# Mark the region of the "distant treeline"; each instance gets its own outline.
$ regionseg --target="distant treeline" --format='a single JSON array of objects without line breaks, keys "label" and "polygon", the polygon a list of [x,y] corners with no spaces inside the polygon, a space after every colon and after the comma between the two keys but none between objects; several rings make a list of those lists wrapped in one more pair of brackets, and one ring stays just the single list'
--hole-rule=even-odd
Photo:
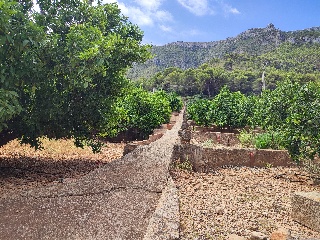
[{"label": "distant treeline", "polygon": [[168,91],[174,91],[182,96],[203,95],[208,97],[212,97],[218,94],[221,88],[226,84],[231,91],[239,91],[245,94],[257,94],[261,92],[262,86],[262,76],[264,71],[264,76],[266,89],[275,89],[278,81],[282,82],[288,79],[296,80],[300,82],[312,82],[319,81],[320,77],[320,44],[305,44],[301,45],[286,43],[272,51],[258,56],[254,56],[244,53],[240,54],[236,53],[227,54],[221,58],[214,58],[199,67],[183,70],[176,67],[170,67],[156,74],[150,78],[141,78],[135,82],[148,90],[157,89],[162,89]]}]

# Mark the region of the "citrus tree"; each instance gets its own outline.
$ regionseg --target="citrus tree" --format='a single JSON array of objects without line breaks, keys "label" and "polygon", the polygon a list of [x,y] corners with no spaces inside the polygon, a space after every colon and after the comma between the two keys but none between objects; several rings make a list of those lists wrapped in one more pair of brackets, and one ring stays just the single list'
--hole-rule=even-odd
[{"label": "citrus tree", "polygon": [[143,34],[138,27],[129,22],[127,18],[122,15],[116,4],[100,4],[93,6],[82,0],[66,1],[39,0],[40,13],[33,11],[31,0],[18,1],[12,0],[0,0],[0,80],[0,99],[4,99],[7,107],[1,108],[2,144],[14,137],[20,138],[22,142],[29,143],[35,147],[39,146],[39,137],[45,135],[51,138],[74,137],[80,147],[85,140],[90,146],[95,146],[94,139],[105,121],[104,112],[108,111],[111,103],[127,83],[125,76],[126,70],[135,62],[142,62],[149,58],[149,47],[141,44]]},{"label": "citrus tree", "polygon": [[187,108],[188,118],[194,120],[197,125],[204,126],[209,126],[213,124],[214,111],[214,107],[213,102],[207,99],[193,99],[195,100],[189,102]]},{"label": "citrus tree", "polygon": [[213,122],[216,125],[220,127],[226,127],[231,128],[242,127],[246,125],[245,113],[244,109],[246,100],[246,96],[238,91],[239,92],[231,92],[226,85],[220,91],[220,93],[212,100],[213,102],[214,113]]},{"label": "citrus tree", "polygon": [[127,88],[123,89],[122,94],[113,103],[110,108],[110,111],[104,115],[105,123],[101,129],[100,135],[104,137],[116,137],[121,131],[130,131],[134,132],[142,138],[148,137],[157,126],[158,128],[161,124],[169,122],[171,113],[173,110],[170,106],[170,97],[163,91],[158,91],[154,93],[145,90],[139,87],[135,87],[130,84]]}]

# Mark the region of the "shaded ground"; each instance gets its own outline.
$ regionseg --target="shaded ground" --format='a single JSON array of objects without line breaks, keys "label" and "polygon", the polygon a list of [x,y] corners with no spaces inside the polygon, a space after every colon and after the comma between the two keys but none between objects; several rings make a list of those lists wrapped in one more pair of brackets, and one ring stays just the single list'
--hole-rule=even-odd
[{"label": "shaded ground", "polygon": [[43,139],[43,143],[44,149],[36,151],[32,148],[26,145],[20,145],[17,140],[12,141],[6,145],[0,148],[0,198],[11,194],[15,194],[19,191],[23,190],[27,190],[34,187],[44,186],[52,182],[61,182],[68,178],[76,179],[88,173],[97,168],[99,168],[112,161],[122,156],[123,150],[125,144],[121,143],[109,143],[103,148],[101,153],[96,154],[92,153],[91,149],[87,147],[83,149],[75,147],[72,140],[53,140]]}]

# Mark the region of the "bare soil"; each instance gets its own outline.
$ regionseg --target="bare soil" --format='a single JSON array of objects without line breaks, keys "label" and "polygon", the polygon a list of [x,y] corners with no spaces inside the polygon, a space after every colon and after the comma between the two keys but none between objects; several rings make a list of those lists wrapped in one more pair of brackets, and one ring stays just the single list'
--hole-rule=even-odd
[{"label": "bare soil", "polygon": [[185,170],[178,170],[173,173],[175,181],[179,191],[180,204],[181,232],[181,239],[227,239],[227,235],[234,234],[248,238],[253,231],[258,231],[269,236],[275,230],[282,227],[290,230],[294,239],[319,238],[320,233],[316,232],[293,221],[290,216],[291,212],[291,197],[294,192],[299,191],[320,191],[320,186],[315,184],[307,175],[298,168],[259,168],[237,167],[227,167],[218,169],[210,173],[201,173],[189,172]]}]

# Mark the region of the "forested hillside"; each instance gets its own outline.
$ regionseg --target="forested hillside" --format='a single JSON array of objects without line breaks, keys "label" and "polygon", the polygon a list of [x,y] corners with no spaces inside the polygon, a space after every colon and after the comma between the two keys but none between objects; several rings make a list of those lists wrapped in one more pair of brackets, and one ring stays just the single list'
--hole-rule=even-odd
[{"label": "forested hillside", "polygon": [[256,56],[251,55],[244,53],[229,53],[220,58],[213,58],[206,63],[194,68],[190,68],[185,70],[175,67],[168,68],[147,79],[142,78],[135,83],[143,86],[147,89],[152,90],[153,88],[174,91],[183,96],[198,95],[203,95],[208,97],[212,97],[216,95],[225,84],[231,91],[239,91],[245,94],[257,94],[261,92],[262,88],[262,76],[264,73],[265,89],[275,89],[277,82],[281,82],[288,79],[296,80],[300,82],[312,82],[319,81],[320,73],[320,43],[309,44],[283,43],[279,47],[272,51]]},{"label": "forested hillside", "polygon": [[153,46],[151,51],[155,58],[149,60],[145,63],[141,64],[136,64],[128,72],[128,77],[134,80],[141,78],[148,78],[161,71],[169,67],[175,67],[183,69],[194,68],[198,67],[202,64],[209,61],[214,58],[222,59],[227,54],[235,53],[238,54],[246,54],[250,56],[258,56],[274,50],[284,43],[290,43],[296,46],[306,45],[312,45],[320,42],[320,27],[316,27],[303,30],[286,32],[278,29],[272,24],[270,24],[265,28],[253,28],[241,33],[237,36],[220,41],[204,42],[184,42],[180,41],[167,44],[163,46]]}]

